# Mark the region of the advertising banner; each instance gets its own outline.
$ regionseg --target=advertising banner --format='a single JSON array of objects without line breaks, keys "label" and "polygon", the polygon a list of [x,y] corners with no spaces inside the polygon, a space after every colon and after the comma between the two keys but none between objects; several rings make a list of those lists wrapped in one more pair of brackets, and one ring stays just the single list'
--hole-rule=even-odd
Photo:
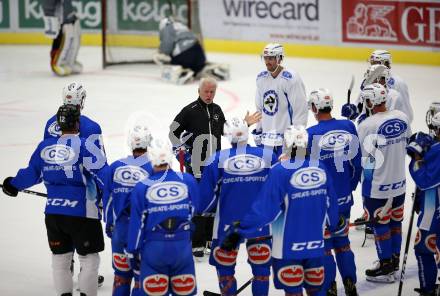
[{"label": "advertising banner", "polygon": [[10,14],[9,4],[9,0],[0,0],[0,29],[2,29],[9,28],[10,24],[10,18],[9,14]]},{"label": "advertising banner", "polygon": [[225,0],[211,1],[201,0],[199,4],[201,25],[204,36],[215,39],[258,41],[276,40],[281,42],[302,43],[335,43],[339,38],[337,22],[337,13],[340,9],[335,0]]},{"label": "advertising banner", "polygon": [[[18,17],[19,21],[18,23],[19,29],[41,29],[44,27],[43,18],[44,15],[42,6],[43,0],[18,0]],[[72,2],[75,11],[77,16],[81,21],[81,27],[84,29],[99,29],[101,25],[101,0],[77,0]]]},{"label": "advertising banner", "polygon": [[401,45],[440,47],[440,1],[433,2],[387,1],[359,0],[342,0],[342,29],[344,42],[375,43],[383,43]]},{"label": "advertising banner", "polygon": [[[117,0],[116,3],[117,25],[116,30],[123,34],[123,31],[153,31],[157,34],[159,21],[164,17],[172,14],[168,0],[155,0],[151,1],[139,0]],[[174,0],[172,3],[172,8],[175,18],[186,22],[187,18],[187,12],[188,8],[186,4],[187,0]]]}]

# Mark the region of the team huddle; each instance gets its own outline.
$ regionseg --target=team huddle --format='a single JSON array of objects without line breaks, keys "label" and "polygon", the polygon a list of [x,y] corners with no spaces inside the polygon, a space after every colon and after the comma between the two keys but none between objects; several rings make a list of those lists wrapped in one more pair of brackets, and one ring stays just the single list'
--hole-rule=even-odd
[{"label": "team huddle", "polygon": [[[349,241],[350,211],[354,201],[353,192],[360,183],[364,210],[364,223],[373,229],[379,264],[365,271],[366,280],[377,282],[393,283],[400,268],[403,210],[407,188],[405,158],[410,157],[409,171],[417,186],[415,204],[419,215],[414,249],[419,267],[420,295],[440,295],[436,285],[438,252],[436,240],[440,237],[440,217],[436,214],[440,193],[440,103],[432,103],[426,115],[429,134],[411,132],[412,111],[406,83],[391,73],[391,54],[383,49],[372,52],[356,104],[347,103],[342,108],[343,119],[335,119],[332,93],[322,87],[307,95],[302,81],[297,72],[283,68],[284,53],[282,45],[270,43],[264,48],[262,58],[267,68],[256,76],[256,115],[225,120],[223,113],[211,103],[218,83],[212,77],[200,80],[198,101],[187,106],[191,112],[203,112],[207,133],[189,129],[193,115],[176,117],[181,127],[176,129],[171,124],[170,141],[152,134],[146,124],[136,123],[130,128],[127,141],[133,153],[108,165],[99,124],[82,114],[86,93],[82,83],[70,83],[63,90],[63,103],[46,125],[44,138],[32,155],[27,168],[19,170],[16,176],[4,179],[2,192],[15,197],[19,191],[44,181],[47,191],[45,218],[56,293],[62,296],[74,295],[71,265],[75,250],[80,260],[79,287],[82,296],[97,296],[100,253],[104,248],[101,214],[105,223],[105,232],[111,240],[114,296],[145,295],[197,295],[196,275],[191,241],[195,228],[192,217],[214,212],[209,263],[216,268],[221,296],[241,293],[234,276],[239,246],[245,244],[252,273],[252,295],[269,295],[269,281],[272,276],[275,288],[283,290],[287,296],[308,295],[337,295],[336,273],[339,269],[346,296],[358,296],[355,257]],[[229,140],[231,148],[221,149],[215,130]],[[174,171],[171,166],[176,155],[183,171]],[[312,112],[318,124],[307,126],[308,112]],[[250,133],[254,138],[255,146],[248,144]],[[194,159],[202,159],[200,167],[196,168]],[[204,295],[219,295],[205,290]]]}]

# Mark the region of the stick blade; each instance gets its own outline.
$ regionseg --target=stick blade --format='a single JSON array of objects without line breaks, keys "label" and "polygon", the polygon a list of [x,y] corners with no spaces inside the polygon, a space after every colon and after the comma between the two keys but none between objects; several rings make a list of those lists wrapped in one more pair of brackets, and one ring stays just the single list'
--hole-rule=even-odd
[{"label": "stick blade", "polygon": [[221,296],[221,294],[216,293],[208,291],[204,291],[203,294],[203,296]]}]

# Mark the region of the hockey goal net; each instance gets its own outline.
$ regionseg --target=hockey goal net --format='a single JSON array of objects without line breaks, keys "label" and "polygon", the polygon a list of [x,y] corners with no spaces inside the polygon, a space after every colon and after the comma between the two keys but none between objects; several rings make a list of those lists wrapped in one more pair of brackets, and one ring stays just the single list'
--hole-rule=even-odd
[{"label": "hockey goal net", "polygon": [[201,40],[201,33],[198,14],[198,0],[102,0],[102,39],[103,67],[126,64],[152,63],[153,54],[157,51],[159,44],[158,30],[160,20],[164,17],[171,16],[175,19],[187,25]]}]

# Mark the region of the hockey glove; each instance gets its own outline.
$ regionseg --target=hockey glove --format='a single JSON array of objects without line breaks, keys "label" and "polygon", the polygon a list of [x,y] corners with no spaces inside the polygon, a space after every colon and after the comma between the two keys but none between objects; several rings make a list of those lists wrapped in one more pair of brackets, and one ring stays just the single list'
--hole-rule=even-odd
[{"label": "hockey glove", "polygon": [[13,177],[8,177],[3,181],[3,185],[2,189],[5,194],[10,196],[15,197],[18,195],[18,189],[14,187],[11,183],[11,179],[12,181]]},{"label": "hockey glove", "polygon": [[254,130],[251,131],[253,132],[251,132],[254,139],[254,141],[257,146],[261,146],[262,138],[262,132],[261,130],[257,131],[255,128]]},{"label": "hockey glove", "polygon": [[228,251],[236,250],[239,244],[242,239],[241,233],[240,235],[239,230],[240,222],[238,221],[234,222],[233,223],[226,233],[226,237],[225,238],[221,244],[221,249]]},{"label": "hockey glove", "polygon": [[418,132],[414,134],[408,139],[407,148],[406,146],[407,154],[412,158],[414,158],[417,153],[422,159],[424,155],[429,149],[433,143],[434,142],[433,138],[429,135],[422,132]]},{"label": "hockey glove", "polygon": [[180,163],[180,155],[183,154],[183,157],[184,165],[190,165],[191,163],[191,155],[189,152],[189,146],[182,144],[183,145],[173,147],[174,152],[176,156],[176,158]]},{"label": "hockey glove", "polygon": [[111,224],[107,223],[105,229],[106,234],[108,238],[112,238],[113,233],[114,229],[114,228],[113,224]]},{"label": "hockey glove", "polygon": [[352,104],[344,104],[342,107],[341,111],[341,115],[351,120],[352,120],[356,119],[359,115],[356,105]]}]

